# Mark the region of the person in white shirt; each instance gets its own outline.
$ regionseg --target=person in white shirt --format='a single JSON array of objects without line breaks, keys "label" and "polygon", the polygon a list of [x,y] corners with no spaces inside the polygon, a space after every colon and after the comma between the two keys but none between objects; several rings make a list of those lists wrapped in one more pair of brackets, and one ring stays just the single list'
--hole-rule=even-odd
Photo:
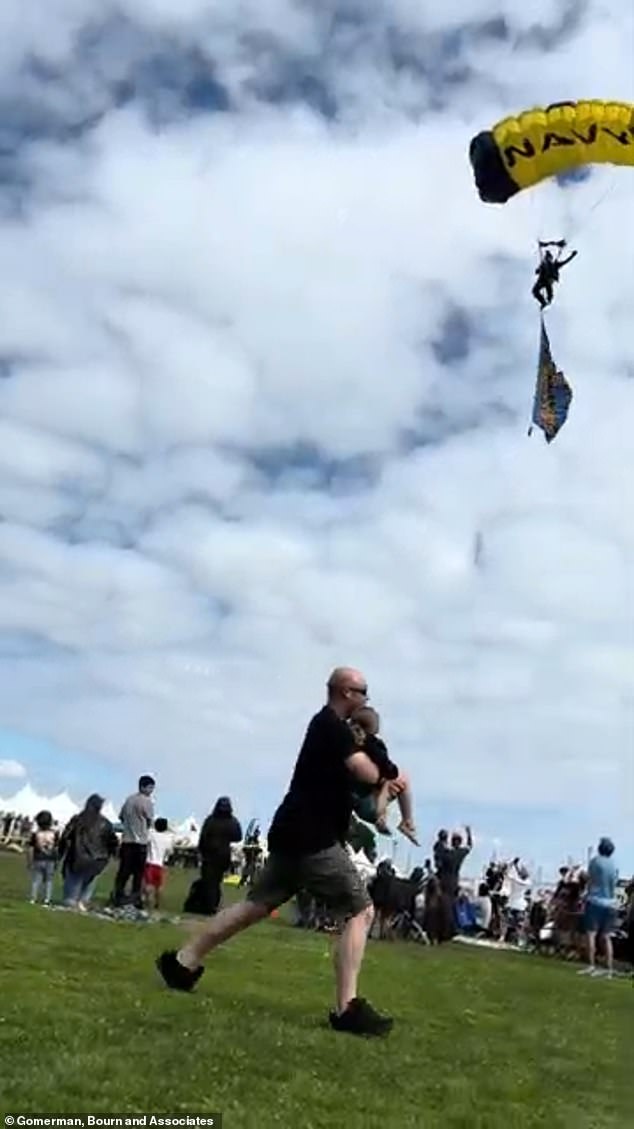
[{"label": "person in white shirt", "polygon": [[148,834],[146,862],[144,872],[144,900],[148,909],[153,907],[157,912],[160,908],[161,894],[166,879],[166,862],[174,847],[174,836],[168,829],[168,821],[164,818],[157,818]]},{"label": "person in white shirt", "polygon": [[508,891],[507,913],[508,919],[507,938],[514,936],[521,944],[524,940],[524,928],[527,906],[526,897],[531,885],[530,878],[527,871],[520,863],[520,858],[515,858],[510,865],[505,880]]},{"label": "person in white shirt", "polygon": [[478,930],[486,934],[489,932],[491,926],[492,912],[492,901],[489,889],[485,881],[479,884],[478,895],[474,903],[475,919]]}]

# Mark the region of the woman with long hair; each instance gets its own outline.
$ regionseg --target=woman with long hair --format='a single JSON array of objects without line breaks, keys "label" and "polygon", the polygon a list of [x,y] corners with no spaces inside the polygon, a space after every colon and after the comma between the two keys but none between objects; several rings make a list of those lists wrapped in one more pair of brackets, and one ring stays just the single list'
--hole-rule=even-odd
[{"label": "woman with long hair", "polygon": [[60,845],[60,854],[63,858],[64,896],[65,906],[86,910],[93,894],[97,877],[105,868],[110,858],[116,855],[118,848],[118,841],[111,822],[102,814],[103,798],[95,793],[87,798],[83,811],[71,818],[62,835]]},{"label": "woman with long hair", "polygon": [[184,904],[184,912],[209,916],[216,913],[220,904],[222,880],[231,863],[231,844],[242,840],[242,830],[240,824],[234,815],[231,800],[227,797],[220,797],[211,812],[204,821],[199,838],[200,877],[194,881]]}]

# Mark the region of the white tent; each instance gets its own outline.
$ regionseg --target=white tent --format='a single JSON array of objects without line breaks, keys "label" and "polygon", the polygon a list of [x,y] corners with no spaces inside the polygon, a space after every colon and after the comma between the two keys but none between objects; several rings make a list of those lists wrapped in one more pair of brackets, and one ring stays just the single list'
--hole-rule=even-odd
[{"label": "white tent", "polygon": [[[69,821],[71,817],[81,810],[84,805],[76,803],[65,790],[52,797],[47,797],[37,793],[30,784],[26,784],[12,796],[7,798],[0,797],[0,811],[12,812],[16,815],[26,816],[33,818],[39,811],[46,810],[51,812],[54,820],[63,826]],[[104,803],[103,813],[112,823],[117,823],[117,815],[111,802]]]},{"label": "white tent", "polygon": [[32,817],[42,808],[45,802],[35,792],[28,783],[11,797],[6,799],[0,797],[0,810],[7,812],[11,812],[17,815],[24,815]]},{"label": "white tent", "polygon": [[177,842],[184,846],[197,847],[200,833],[200,827],[195,817],[191,816],[175,827],[175,833]]},{"label": "white tent", "polygon": [[67,824],[72,817],[80,810],[77,804],[75,804],[68,794],[64,791],[55,796],[48,801],[48,807],[52,814],[54,819],[62,825]]},{"label": "white tent", "polygon": [[118,823],[118,811],[116,811],[112,803],[108,799],[104,804],[102,808],[102,813],[110,822],[114,824]]}]

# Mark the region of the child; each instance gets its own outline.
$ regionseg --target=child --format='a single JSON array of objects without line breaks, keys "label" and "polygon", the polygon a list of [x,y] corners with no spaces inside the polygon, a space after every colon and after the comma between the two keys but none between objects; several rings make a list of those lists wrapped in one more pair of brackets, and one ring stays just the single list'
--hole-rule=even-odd
[{"label": "child", "polygon": [[[353,792],[353,802],[354,810],[358,817],[364,821],[375,825],[381,834],[389,834],[386,818],[388,804],[394,799],[391,793],[389,780],[381,779],[378,785],[366,788],[357,784]],[[355,712],[351,719],[351,725],[358,748],[364,751],[381,772],[389,759],[386,746],[379,736],[380,720],[379,715],[371,707],[365,706]],[[411,789],[408,786],[396,796],[402,818],[397,829],[414,844],[418,846],[414,821]]]},{"label": "child", "polygon": [[53,819],[50,811],[41,811],[36,815],[35,820],[36,827],[30,838],[27,858],[32,877],[30,903],[36,905],[41,888],[43,891],[43,905],[50,906],[54,876],[58,858],[58,849],[59,837],[53,826]]},{"label": "child", "polygon": [[160,897],[166,874],[165,862],[174,847],[174,835],[168,831],[168,821],[164,818],[157,818],[148,836],[147,854],[143,880],[146,905],[151,909],[152,891],[154,896],[154,908],[157,912],[160,908]]}]

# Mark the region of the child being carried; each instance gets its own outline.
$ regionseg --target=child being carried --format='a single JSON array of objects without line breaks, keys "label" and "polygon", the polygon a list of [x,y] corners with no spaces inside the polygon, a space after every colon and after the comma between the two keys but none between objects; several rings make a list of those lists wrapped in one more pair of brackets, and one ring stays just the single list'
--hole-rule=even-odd
[{"label": "child being carried", "polygon": [[412,794],[408,783],[395,796],[392,786],[392,781],[385,774],[392,767],[386,746],[379,734],[380,720],[378,713],[369,706],[364,706],[355,712],[351,718],[350,723],[358,749],[366,753],[379,770],[381,774],[378,785],[366,786],[356,783],[353,792],[353,810],[360,819],[375,826],[381,834],[390,834],[387,822],[387,807],[393,800],[397,798],[401,816],[397,829],[415,845],[419,845],[414,824]]}]

